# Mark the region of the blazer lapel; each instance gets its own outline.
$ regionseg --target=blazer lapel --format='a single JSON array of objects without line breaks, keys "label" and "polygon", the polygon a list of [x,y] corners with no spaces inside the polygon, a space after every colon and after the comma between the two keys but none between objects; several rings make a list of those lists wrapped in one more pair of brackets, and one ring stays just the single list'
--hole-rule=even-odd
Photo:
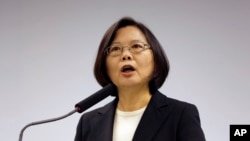
[{"label": "blazer lapel", "polygon": [[154,137],[157,133],[162,124],[166,119],[169,114],[167,106],[166,97],[159,92],[157,91],[152,97],[146,109],[138,126],[134,135],[133,141],[152,141]]},{"label": "blazer lapel", "polygon": [[112,141],[113,129],[113,125],[114,117],[117,101],[118,100],[114,100],[114,101],[110,103],[110,104],[103,108],[98,111],[98,115],[94,118],[93,117],[93,122],[92,126],[96,128],[94,132],[96,134],[93,137],[93,141]]}]

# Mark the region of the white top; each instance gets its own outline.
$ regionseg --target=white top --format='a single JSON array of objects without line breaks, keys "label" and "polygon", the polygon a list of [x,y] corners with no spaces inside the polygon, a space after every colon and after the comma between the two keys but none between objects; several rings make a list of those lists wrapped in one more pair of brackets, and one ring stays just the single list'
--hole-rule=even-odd
[{"label": "white top", "polygon": [[135,131],[145,110],[147,108],[145,107],[138,110],[130,112],[127,112],[121,111],[117,109],[115,115],[114,121],[113,134],[113,141],[132,141]]}]

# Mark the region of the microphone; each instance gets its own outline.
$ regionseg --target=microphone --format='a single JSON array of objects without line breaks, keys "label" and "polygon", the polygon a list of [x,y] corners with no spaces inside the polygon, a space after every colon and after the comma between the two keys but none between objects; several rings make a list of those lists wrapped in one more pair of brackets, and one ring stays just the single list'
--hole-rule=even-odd
[{"label": "microphone", "polygon": [[93,94],[87,98],[81,101],[75,105],[75,109],[76,108],[78,113],[81,113],[92,106],[99,102],[110,95],[113,95],[115,88],[113,84],[109,84],[107,85],[102,89]]},{"label": "microphone", "polygon": [[96,104],[110,95],[113,95],[115,88],[113,84],[108,84],[103,88],[85,99],[81,101],[75,105],[75,109],[64,115],[56,118],[54,118],[38,121],[30,123],[23,127],[19,135],[19,140],[17,141],[22,141],[23,134],[25,130],[26,129],[31,126],[45,123],[52,122],[59,120],[60,120],[69,116],[77,112],[80,113],[81,113],[86,110],[92,106]]}]

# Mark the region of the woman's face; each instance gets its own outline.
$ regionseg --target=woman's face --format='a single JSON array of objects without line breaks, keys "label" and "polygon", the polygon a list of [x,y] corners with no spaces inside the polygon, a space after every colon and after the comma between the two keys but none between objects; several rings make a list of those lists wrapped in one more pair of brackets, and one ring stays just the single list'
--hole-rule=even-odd
[{"label": "woman's face", "polygon": [[148,86],[154,67],[153,53],[152,53],[151,49],[146,49],[138,53],[133,53],[129,51],[128,46],[130,46],[135,43],[141,43],[148,44],[146,39],[144,35],[137,27],[133,26],[128,26],[121,28],[118,30],[116,35],[112,43],[112,45],[124,47],[121,54],[113,56],[114,55],[109,54],[106,59],[107,72],[111,80],[116,86],[121,88],[137,86]]}]

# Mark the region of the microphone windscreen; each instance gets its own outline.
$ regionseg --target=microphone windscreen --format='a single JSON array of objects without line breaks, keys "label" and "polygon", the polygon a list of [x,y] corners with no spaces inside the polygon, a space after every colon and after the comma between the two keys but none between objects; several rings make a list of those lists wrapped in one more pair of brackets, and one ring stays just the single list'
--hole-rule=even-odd
[{"label": "microphone windscreen", "polygon": [[110,95],[114,95],[113,94],[115,90],[115,86],[113,84],[109,84],[107,85],[100,90],[83,100],[76,104],[75,107],[76,108],[78,113],[81,113],[92,106],[96,104]]}]

